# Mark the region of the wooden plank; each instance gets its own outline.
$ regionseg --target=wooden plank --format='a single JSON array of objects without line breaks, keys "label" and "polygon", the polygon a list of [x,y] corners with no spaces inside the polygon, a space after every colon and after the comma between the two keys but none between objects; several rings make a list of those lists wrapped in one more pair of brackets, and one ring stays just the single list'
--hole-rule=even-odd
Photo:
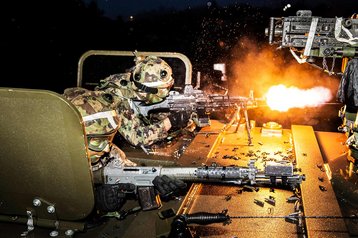
[{"label": "wooden plank", "polygon": [[[302,169],[302,173],[306,174],[306,180],[301,185],[302,200],[304,209],[305,216],[342,216],[342,214],[333,189],[329,179],[328,167],[325,167],[321,152],[312,127],[310,126],[292,125],[291,129],[293,138],[294,147],[296,155],[297,166]],[[315,219],[311,218],[305,220],[308,237],[350,237],[343,219],[325,219],[319,218]],[[326,191],[322,191],[319,186],[325,186]],[[323,182],[317,178],[322,177],[324,178]],[[322,170],[318,167],[322,166]]]}]

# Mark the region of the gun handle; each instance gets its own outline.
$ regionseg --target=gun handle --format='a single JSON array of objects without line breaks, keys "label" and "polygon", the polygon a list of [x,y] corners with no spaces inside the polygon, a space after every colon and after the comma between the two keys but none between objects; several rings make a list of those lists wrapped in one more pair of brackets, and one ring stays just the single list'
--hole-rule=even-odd
[{"label": "gun handle", "polygon": [[138,190],[137,188],[139,202],[141,206],[143,211],[145,211],[157,209],[161,207],[162,206],[161,201],[159,195],[156,195],[155,191],[153,186],[150,186],[146,187],[138,187]]}]

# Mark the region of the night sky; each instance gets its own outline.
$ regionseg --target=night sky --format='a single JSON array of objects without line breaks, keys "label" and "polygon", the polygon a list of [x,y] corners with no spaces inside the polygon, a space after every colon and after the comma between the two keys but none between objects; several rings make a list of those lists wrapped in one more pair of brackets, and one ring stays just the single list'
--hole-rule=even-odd
[{"label": "night sky", "polygon": [[[279,6],[283,4],[278,1],[256,0],[257,1],[238,0],[240,1],[224,0],[219,1],[197,0],[157,0],[153,1],[143,0],[128,1],[126,0],[122,1],[106,0],[97,0],[96,2],[100,9],[104,11],[104,15],[113,19],[120,15],[125,19],[132,15],[135,15],[139,13],[155,11],[183,11],[198,8],[209,8],[213,4],[217,4],[220,8],[229,7],[236,4],[247,4],[255,6]],[[86,3],[89,3],[93,0],[85,0]]]},{"label": "night sky", "polygon": [[[47,89],[62,93],[65,88],[75,86],[77,78],[77,64],[81,55],[88,50],[165,51],[182,53],[188,56],[192,63],[194,72],[199,70],[203,72],[212,67],[214,62],[225,62],[238,56],[233,53],[242,38],[246,37],[257,44],[258,49],[264,45],[268,45],[264,30],[268,25],[269,17],[291,16],[295,14],[297,10],[306,9],[312,10],[313,14],[325,17],[344,16],[349,17],[354,13],[352,9],[358,9],[356,0],[339,0],[341,7],[337,7],[336,2],[319,0],[313,1],[303,0],[299,1],[247,0],[233,1],[225,0],[221,1],[179,0],[157,0],[153,1],[143,0],[96,0],[52,0],[24,1],[14,0],[2,3],[1,11],[2,31],[0,42],[2,49],[2,74],[0,87],[18,87]],[[291,8],[283,10],[287,4],[291,4]]]},{"label": "night sky", "polygon": [[[282,1],[274,0],[222,0],[218,1],[202,0],[157,0],[153,1],[143,0],[136,0],[132,1],[124,0],[119,1],[113,0],[95,0],[96,3],[103,12],[105,16],[115,19],[117,16],[121,16],[125,18],[142,12],[161,11],[179,11],[188,10],[200,7],[209,7],[213,4],[217,4],[220,8],[225,8],[236,5],[236,6],[245,4],[257,7],[278,8],[284,9],[287,4],[291,4],[293,8],[298,5],[303,5],[309,8],[314,8],[319,7],[329,11],[329,9],[336,9],[337,3],[333,1],[319,0],[303,1],[305,0],[288,1],[280,0]],[[355,1],[347,1],[345,2],[339,2],[345,4],[353,4]],[[91,2],[94,0],[85,0],[86,4]]]}]

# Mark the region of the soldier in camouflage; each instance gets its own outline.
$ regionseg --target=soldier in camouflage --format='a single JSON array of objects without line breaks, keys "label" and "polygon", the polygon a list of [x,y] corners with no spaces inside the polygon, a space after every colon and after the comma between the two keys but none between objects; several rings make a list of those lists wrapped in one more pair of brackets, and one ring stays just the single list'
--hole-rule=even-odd
[{"label": "soldier in camouflage", "polygon": [[[112,75],[100,81],[100,85],[93,91],[88,90],[81,88],[70,88],[65,90],[64,96],[74,104],[79,110],[84,120],[92,162],[95,163],[109,148],[113,147],[117,151],[121,150],[112,143],[114,135],[117,131],[130,143],[135,146],[144,146],[152,144],[167,137],[169,129],[172,127],[170,117],[153,123],[139,114],[132,100],[140,100],[147,104],[156,103],[162,101],[168,94],[174,82],[170,66],[160,58],[150,56],[143,59],[137,57],[135,66],[127,73],[118,74]],[[121,159],[125,165],[134,165],[126,160],[123,152],[120,152]]]},{"label": "soldier in camouflage", "polygon": [[119,149],[116,145],[112,143],[114,137],[121,125],[121,120],[115,108],[116,104],[112,99],[110,94],[106,94],[100,91],[92,91],[82,88],[69,88],[64,91],[64,96],[74,104],[81,114],[83,119],[87,138],[89,153],[93,170],[96,170],[100,168],[106,163],[109,158],[114,158],[126,166],[134,166],[136,164],[127,159],[123,151]]},{"label": "soldier in camouflage", "polygon": [[[170,89],[174,83],[172,76],[172,69],[165,61],[160,58],[152,56],[143,58],[137,57],[135,61],[135,66],[126,73],[112,75],[100,81],[100,85],[93,91],[82,88],[69,88],[64,91],[64,96],[76,106],[83,118],[88,143],[89,153],[91,160],[93,170],[97,170],[109,163],[121,164],[123,166],[135,166],[136,164],[126,158],[125,153],[112,142],[117,131],[130,143],[135,146],[144,146],[152,144],[167,137],[169,131],[174,124],[177,127],[185,127],[188,122],[189,117],[185,115],[168,115],[155,122],[140,115],[132,100],[140,100],[146,104],[156,103],[162,101],[169,93]],[[109,188],[105,188],[106,191],[100,191],[101,194],[106,193],[117,193],[117,191],[107,191]],[[176,181],[178,185],[184,187],[185,183]]]}]

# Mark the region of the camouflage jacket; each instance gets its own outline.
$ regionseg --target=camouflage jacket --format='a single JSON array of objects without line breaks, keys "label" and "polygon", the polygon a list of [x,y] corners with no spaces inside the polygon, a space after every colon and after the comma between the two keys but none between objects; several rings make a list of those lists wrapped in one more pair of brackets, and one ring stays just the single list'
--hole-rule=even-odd
[{"label": "camouflage jacket", "polygon": [[[143,117],[137,113],[136,109],[132,105],[131,101],[135,96],[135,92],[127,85],[121,85],[117,87],[108,87],[92,91],[81,88],[67,88],[64,93],[65,98],[71,101],[76,106],[83,117],[95,114],[99,112],[111,112],[113,109],[116,113],[113,119],[117,122],[119,126],[116,130],[130,143],[135,146],[150,145],[160,140],[165,139],[168,135],[164,125],[163,121],[153,122],[148,122],[148,120],[143,120]],[[114,129],[107,117],[91,121],[85,122],[86,134],[103,134],[110,133]],[[116,74],[108,77],[128,77],[128,74]]]}]

